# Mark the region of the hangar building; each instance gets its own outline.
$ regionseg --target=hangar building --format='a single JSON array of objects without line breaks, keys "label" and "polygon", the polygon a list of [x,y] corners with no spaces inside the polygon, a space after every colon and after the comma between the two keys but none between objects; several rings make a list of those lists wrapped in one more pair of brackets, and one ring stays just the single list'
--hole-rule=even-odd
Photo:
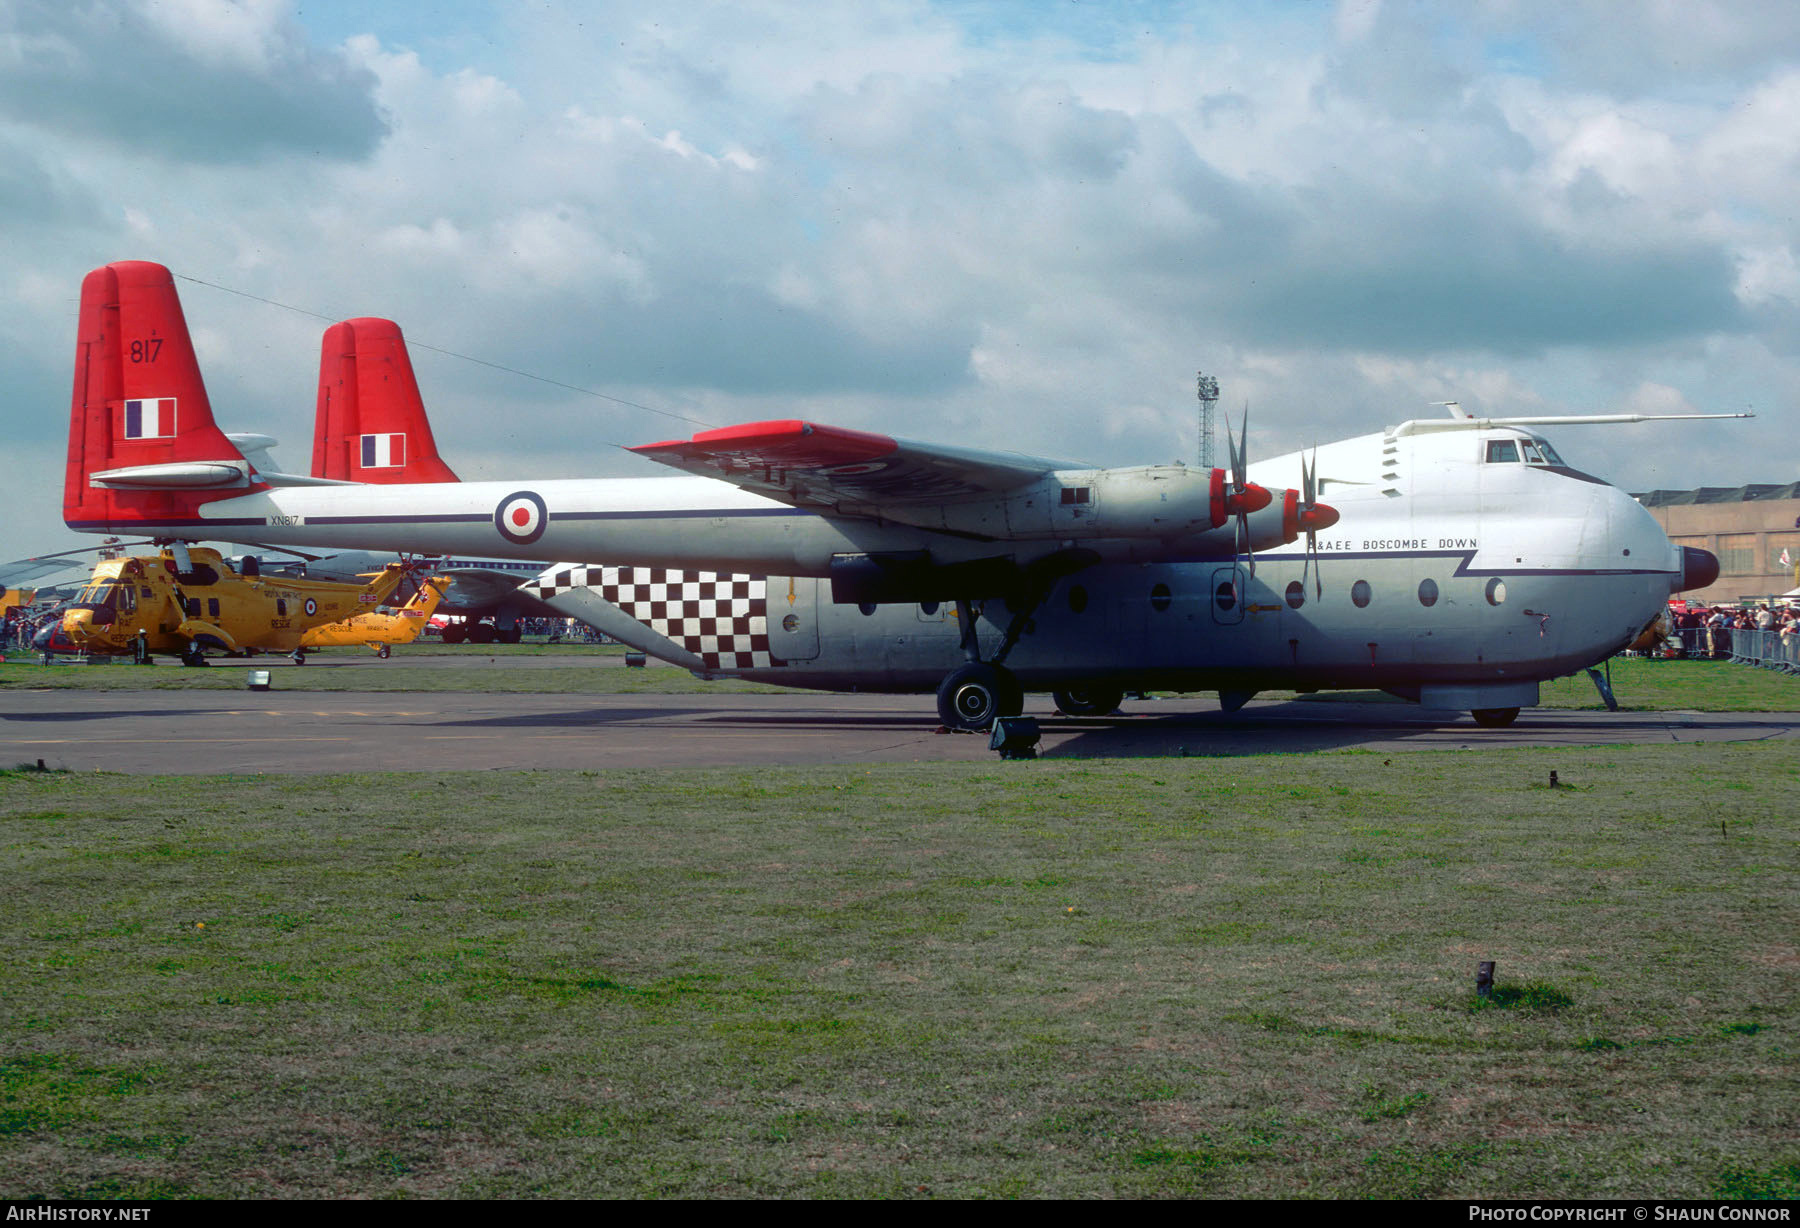
[{"label": "hangar building", "polygon": [[[1785,484],[1754,484],[1733,488],[1704,488],[1682,491],[1659,490],[1635,496],[1656,518],[1674,544],[1711,550],[1720,560],[1720,577],[1711,587],[1684,595],[1708,602],[1735,602],[1742,598],[1784,593],[1800,585],[1800,482]],[[1789,563],[1780,562],[1785,550]]]}]

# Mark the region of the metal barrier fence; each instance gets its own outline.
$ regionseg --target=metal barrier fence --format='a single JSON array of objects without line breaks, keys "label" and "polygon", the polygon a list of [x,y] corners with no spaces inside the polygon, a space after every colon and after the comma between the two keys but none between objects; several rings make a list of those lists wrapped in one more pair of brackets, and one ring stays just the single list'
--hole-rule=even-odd
[{"label": "metal barrier fence", "polygon": [[1696,628],[1676,631],[1673,638],[1679,639],[1685,655],[1693,659],[1722,659],[1800,674],[1800,636],[1786,635],[1770,630],[1711,628]]}]

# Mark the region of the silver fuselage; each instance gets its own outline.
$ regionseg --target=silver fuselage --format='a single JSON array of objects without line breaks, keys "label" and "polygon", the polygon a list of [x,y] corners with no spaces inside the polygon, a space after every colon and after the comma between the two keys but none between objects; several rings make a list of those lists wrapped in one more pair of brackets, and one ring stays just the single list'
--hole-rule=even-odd
[{"label": "silver fuselage", "polygon": [[[1319,497],[1340,512],[1309,564],[1305,539],[1248,559],[1168,542],[1087,543],[1103,561],[1058,581],[1004,662],[1028,689],[1052,689],[1102,680],[1130,689],[1411,688],[1430,683],[1488,686],[1552,678],[1598,662],[1628,643],[1662,608],[1681,578],[1683,560],[1652,517],[1622,490],[1558,464],[1489,461],[1491,441],[1535,439],[1517,428],[1430,434],[1379,433],[1318,448]],[[767,577],[768,668],[724,672],[797,686],[899,691],[930,690],[963,659],[962,637],[950,604],[836,605],[823,582],[835,556],[928,548],[934,561],[951,563],[1009,553],[1023,564],[1057,543],[998,542],[927,533],[915,527],[796,509],[706,478],[681,478],[276,489],[206,504],[197,523],[167,526],[172,535],[742,573]],[[1250,478],[1271,489],[1300,487],[1302,456],[1297,452],[1251,467]],[[542,500],[543,516],[526,541],[504,531],[500,513],[523,493]],[[980,615],[982,651],[990,651],[1012,617],[1001,600],[987,596]],[[1193,562],[1147,561],[1207,554]]]},{"label": "silver fuselage", "polygon": [[[1005,662],[1028,690],[1046,690],[1103,682],[1129,689],[1415,688],[1425,683],[1526,683],[1568,674],[1615,654],[1663,609],[1681,573],[1681,556],[1649,514],[1622,490],[1559,467],[1482,463],[1483,437],[1472,434],[1388,440],[1379,434],[1319,449],[1320,496],[1341,512],[1338,524],[1320,535],[1311,564],[1304,540],[1248,560],[1096,566],[1059,582]],[[906,691],[929,690],[962,659],[954,609],[941,605],[864,607],[833,605],[816,579],[771,577],[768,588],[770,651],[783,664],[741,676],[801,686]],[[1273,489],[1300,483],[1297,453],[1253,468],[1251,478]],[[998,642],[1012,616],[1001,602],[989,601],[980,613],[983,646]]]}]

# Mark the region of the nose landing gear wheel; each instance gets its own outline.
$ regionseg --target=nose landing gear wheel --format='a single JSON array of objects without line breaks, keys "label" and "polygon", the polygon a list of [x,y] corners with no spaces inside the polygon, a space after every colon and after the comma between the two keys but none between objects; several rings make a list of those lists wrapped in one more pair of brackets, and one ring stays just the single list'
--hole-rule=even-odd
[{"label": "nose landing gear wheel", "polygon": [[953,729],[976,731],[988,729],[998,715],[1018,715],[1023,709],[1023,692],[1009,671],[984,663],[971,663],[958,668],[946,677],[937,692],[939,715],[944,725]]}]

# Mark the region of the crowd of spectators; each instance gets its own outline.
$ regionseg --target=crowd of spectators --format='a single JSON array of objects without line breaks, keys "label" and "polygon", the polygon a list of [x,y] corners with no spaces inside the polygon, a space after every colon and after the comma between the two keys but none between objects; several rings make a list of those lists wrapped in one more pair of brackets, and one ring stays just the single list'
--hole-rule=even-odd
[{"label": "crowd of spectators", "polygon": [[10,650],[24,651],[29,649],[34,638],[41,628],[62,622],[63,612],[60,607],[52,608],[46,606],[34,609],[9,609],[6,613],[3,626],[0,626],[0,653]]},{"label": "crowd of spectators", "polygon": [[1800,612],[1792,606],[1739,606],[1691,602],[1671,608],[1672,636],[1687,656],[1717,658],[1753,656],[1757,659],[1778,658],[1800,665]]}]

